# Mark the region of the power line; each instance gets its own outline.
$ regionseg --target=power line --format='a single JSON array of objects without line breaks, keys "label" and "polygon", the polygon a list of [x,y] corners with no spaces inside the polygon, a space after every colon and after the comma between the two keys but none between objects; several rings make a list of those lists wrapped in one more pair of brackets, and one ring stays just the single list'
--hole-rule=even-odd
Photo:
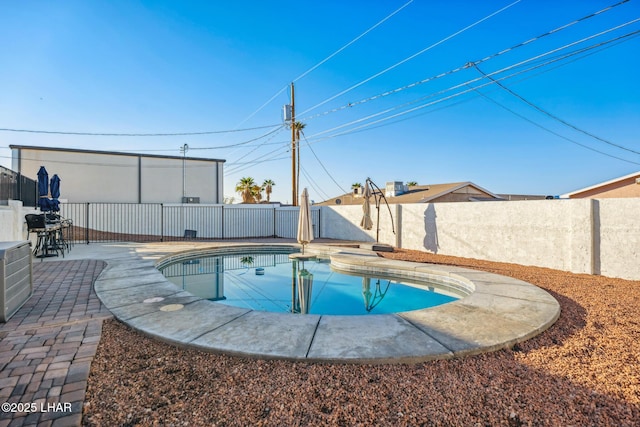
[{"label": "power line", "polygon": [[[405,86],[390,90],[358,101],[352,102],[325,112],[301,119],[302,121],[306,121],[335,112],[356,106],[357,105],[376,100],[405,90],[411,89],[415,87],[464,70],[470,66],[468,62],[463,65],[454,69],[439,74],[416,82],[411,83]],[[487,56],[472,63],[479,64],[512,51],[548,36],[559,32],[584,21],[604,13],[631,0],[624,0],[617,3],[558,27],[539,35]]]},{"label": "power line", "polygon": [[381,25],[389,19],[411,4],[415,0],[409,0],[409,1],[377,23],[355,38],[345,45],[309,69],[292,81],[295,82],[301,79],[338,54],[376,28]]},{"label": "power line", "polygon": [[340,185],[333,177],[321,161],[311,146],[308,142],[306,138],[306,136],[302,131],[302,134],[308,147],[309,147],[312,153],[318,162],[327,174],[332,181],[345,193],[349,192],[345,190],[340,186]]},{"label": "power line", "polygon": [[[312,67],[310,68],[291,81],[295,82],[301,79],[319,67],[344,50],[350,46],[382,24],[405,8],[415,0],[409,0],[409,1],[374,25],[328,56]],[[245,123],[273,101],[278,96],[290,86],[286,85],[272,96],[270,99],[260,106],[257,110],[252,113],[240,123]]]},{"label": "power line", "polygon": [[[444,94],[479,81],[484,79],[484,77],[478,77],[473,79],[426,96],[424,96],[416,100],[402,104],[332,128],[315,134],[311,136],[312,138],[324,134],[374,118],[435,96]],[[550,64],[585,52],[624,39],[628,39],[640,33],[640,29],[590,46],[585,47],[539,64],[498,79],[502,80],[516,76],[520,74],[534,70]],[[470,92],[474,89],[466,89],[434,101],[426,103],[402,112],[373,121],[349,131],[332,135],[331,137],[343,135],[355,130],[365,127],[422,109],[435,104],[446,101]],[[488,75],[493,75],[501,73],[523,65],[568,47],[613,30],[611,29],[600,33],[566,45],[560,48],[555,49],[520,62],[491,73]],[[640,20],[640,18],[630,22],[614,28],[616,29],[634,22]],[[480,86],[481,87],[487,86],[494,83],[489,82]],[[473,63],[468,63],[469,68]]]},{"label": "power line", "polygon": [[84,132],[62,131],[37,130],[25,129],[0,128],[0,131],[7,132],[31,133],[38,134],[52,134],[61,135],[84,136],[107,136],[130,137],[159,137],[182,136],[209,135],[214,134],[233,133],[269,128],[277,126],[281,126],[281,124],[271,124],[273,125],[268,125],[249,128],[229,130],[208,131],[196,132],[162,133],[106,133]]},{"label": "power line", "polygon": [[[243,155],[237,159],[235,160],[237,161],[242,159],[246,157],[250,154],[254,152],[259,148],[267,144],[268,141],[274,138],[277,134],[276,132],[275,134],[271,135],[272,136],[261,144],[258,145],[254,148]],[[281,131],[285,128],[283,127],[282,127],[277,130],[280,131]]]},{"label": "power line", "polygon": [[[289,147],[287,142],[286,144],[271,151],[257,158],[247,162],[233,162],[229,165],[239,165],[235,167],[231,167],[224,173],[236,173],[249,167],[267,161],[276,160],[280,159],[274,159],[275,156],[278,156],[283,149],[288,152]],[[265,157],[271,154],[274,154],[270,157]]]},{"label": "power line", "polygon": [[299,114],[304,114],[317,108],[333,100],[370,81],[378,77],[411,60],[433,48],[449,40],[489,19],[520,2],[522,0],[516,0],[516,1],[504,7],[450,35],[412,55],[397,63],[354,85],[304,111]]},{"label": "power line", "polygon": [[629,160],[609,154],[573,140],[550,129],[518,113],[495,100],[487,95],[483,93],[478,90],[474,89],[479,95],[509,112],[526,121],[541,129],[567,141],[587,149],[606,156],[629,163],[640,165],[640,163]]},{"label": "power line", "polygon": [[559,122],[575,130],[602,142],[618,148],[624,150],[640,155],[640,152],[634,150],[609,141],[582,129],[566,121],[533,103],[504,85],[483,72],[476,64],[473,64],[477,71],[496,84],[501,88],[519,99],[538,111]]},{"label": "power line", "polygon": [[301,170],[303,174],[307,179],[312,188],[318,193],[322,193],[321,196],[322,197],[326,200],[330,199],[331,197],[327,195],[327,193],[323,191],[319,185],[306,170],[305,168],[301,166]]},{"label": "power line", "polygon": [[[365,128],[353,130],[336,135],[338,136],[366,131],[394,124],[415,118],[415,117],[420,116],[456,106],[473,100],[475,98],[469,98],[457,101],[438,108],[435,108],[425,112],[409,117],[405,117],[394,121],[390,123],[380,124],[376,126],[370,125]],[[549,72],[555,69],[595,54],[600,51],[593,51],[593,49],[588,49],[592,51],[574,59],[543,70],[536,74],[527,76],[517,81],[518,82],[526,80],[541,74]],[[596,48],[608,49],[620,43],[622,43],[626,40],[617,40],[617,42],[613,42],[604,46],[597,46]],[[313,141],[315,143],[335,137],[333,135],[328,137],[320,138]],[[563,59],[570,56],[569,55],[565,55],[559,59]],[[515,74],[507,77],[511,78],[517,76]],[[584,53],[581,51],[577,53]],[[524,71],[530,71],[530,69]]]},{"label": "power line", "polygon": [[[218,149],[231,148],[240,146],[245,145],[250,143],[261,139],[278,132],[282,130],[284,126],[280,124],[278,127],[267,133],[260,136],[243,142],[225,145],[224,146],[202,147],[189,147],[190,150],[209,150]],[[265,144],[264,142],[260,145]]]}]

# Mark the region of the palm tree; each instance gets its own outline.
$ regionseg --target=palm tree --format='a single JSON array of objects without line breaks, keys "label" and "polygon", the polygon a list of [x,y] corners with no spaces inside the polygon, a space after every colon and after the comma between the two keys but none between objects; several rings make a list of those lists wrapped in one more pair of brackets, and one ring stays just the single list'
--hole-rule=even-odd
[{"label": "palm tree", "polygon": [[262,199],[262,193],[263,187],[262,187],[258,185],[253,185],[251,188],[251,194],[253,198],[254,203],[260,203]]},{"label": "palm tree", "polygon": [[263,186],[265,190],[267,198],[267,203],[270,202],[270,198],[272,191],[272,187],[276,185],[274,181],[270,179],[265,179],[263,183]]},{"label": "palm tree", "polygon": [[407,186],[412,187],[416,186],[418,185],[416,181],[411,181],[407,183]]},{"label": "palm tree", "polygon": [[242,177],[236,186],[235,190],[240,194],[244,203],[253,203],[252,187],[255,185],[254,179],[250,177]]}]

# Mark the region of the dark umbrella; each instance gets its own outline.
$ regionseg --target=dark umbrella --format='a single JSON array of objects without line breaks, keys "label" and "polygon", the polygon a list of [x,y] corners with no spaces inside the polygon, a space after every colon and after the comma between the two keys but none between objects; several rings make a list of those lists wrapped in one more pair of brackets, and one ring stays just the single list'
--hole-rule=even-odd
[{"label": "dark umbrella", "polygon": [[49,189],[49,182],[48,173],[45,167],[41,166],[37,174],[38,176],[38,194],[39,198],[38,201],[38,205],[41,211],[49,211],[49,201],[48,197]]},{"label": "dark umbrella", "polygon": [[57,174],[54,174],[50,181],[51,202],[51,209],[54,213],[59,211],[59,203],[58,199],[60,196],[60,179]]}]

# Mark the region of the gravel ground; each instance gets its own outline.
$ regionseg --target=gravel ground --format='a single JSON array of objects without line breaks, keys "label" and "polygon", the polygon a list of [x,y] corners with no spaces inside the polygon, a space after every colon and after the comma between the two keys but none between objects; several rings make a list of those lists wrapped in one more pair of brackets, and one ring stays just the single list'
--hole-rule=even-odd
[{"label": "gravel ground", "polygon": [[457,265],[484,270],[528,281],[549,291],[561,303],[562,313],[557,323],[544,333],[511,349],[459,359],[435,361],[412,365],[353,365],[257,360],[213,354],[176,347],[147,338],[115,321],[105,322],[99,348],[91,367],[83,419],[84,426],[176,425],[209,426],[500,426],[640,426],[640,282],[568,273],[549,269],[442,256],[413,251],[400,250],[382,255],[389,258]]}]

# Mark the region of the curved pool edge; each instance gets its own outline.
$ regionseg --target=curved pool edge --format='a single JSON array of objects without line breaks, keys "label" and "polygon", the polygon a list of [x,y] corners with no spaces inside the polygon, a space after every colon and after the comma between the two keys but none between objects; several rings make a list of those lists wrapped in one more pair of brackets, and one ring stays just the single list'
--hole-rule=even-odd
[{"label": "curved pool edge", "polygon": [[[96,294],[118,320],[145,334],[170,343],[215,352],[242,356],[303,361],[350,363],[412,363],[436,359],[459,357],[507,348],[541,333],[552,325],[560,315],[560,307],[557,301],[545,291],[528,283],[496,274],[453,266],[416,263],[381,258],[369,250],[320,245],[308,245],[307,251],[331,257],[339,268],[374,270],[394,270],[404,277],[435,276],[473,288],[474,292],[457,301],[431,308],[395,314],[364,316],[329,316],[268,313],[227,306],[193,296],[169,282],[156,268],[168,259],[177,260],[200,251],[220,252],[260,248],[299,247],[294,244],[199,244],[185,245],[146,245],[134,255],[122,260],[107,260],[107,266],[95,283]],[[179,305],[183,307],[174,311],[162,311],[163,307]]]}]

